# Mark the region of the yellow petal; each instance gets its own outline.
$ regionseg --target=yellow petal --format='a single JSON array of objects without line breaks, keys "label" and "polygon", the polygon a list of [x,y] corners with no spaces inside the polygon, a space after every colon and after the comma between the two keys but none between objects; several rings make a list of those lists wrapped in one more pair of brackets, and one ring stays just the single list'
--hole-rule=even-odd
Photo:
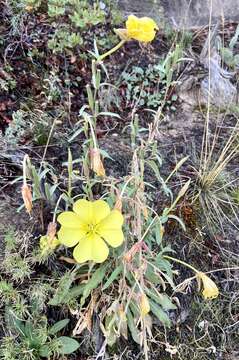
[{"label": "yellow petal", "polygon": [[154,39],[155,35],[155,31],[154,30],[152,31],[147,32],[143,32],[139,31],[136,35],[135,33],[134,39],[139,41],[142,42],[150,42]]},{"label": "yellow petal", "polygon": [[87,237],[85,237],[81,239],[78,244],[74,249],[73,254],[74,259],[79,263],[83,263],[87,261],[92,260],[92,242],[88,240],[90,239]]},{"label": "yellow petal", "polygon": [[97,235],[90,235],[92,236],[87,236],[83,238],[79,241],[79,243],[75,248],[73,252],[73,256],[78,263],[83,263],[87,261],[91,260],[97,263],[101,263],[105,261],[108,256],[109,252],[109,250],[107,246],[103,240]]},{"label": "yellow petal", "polygon": [[110,214],[105,218],[101,221],[97,227],[97,233],[106,240],[108,244],[109,244],[113,247],[117,247],[121,245],[124,239],[124,236],[122,231],[121,228],[124,220],[122,214],[117,210],[112,210]]},{"label": "yellow petal", "polygon": [[73,210],[79,217],[82,222],[86,224],[92,223],[93,215],[92,204],[93,203],[85,199],[80,199],[75,202],[73,206]]},{"label": "yellow petal", "polygon": [[219,290],[217,286],[214,281],[210,279],[207,275],[202,272],[198,272],[197,277],[202,281],[203,285],[203,291],[202,293],[205,299],[213,299],[219,296]]},{"label": "yellow petal", "polygon": [[132,31],[137,30],[139,26],[139,18],[134,15],[129,15],[127,20],[126,23],[126,28],[129,34]]},{"label": "yellow petal", "polygon": [[151,31],[152,29],[155,30],[159,30],[159,29],[156,23],[152,18],[147,17],[143,17],[139,19],[140,21],[140,27],[146,31]]},{"label": "yellow petal", "polygon": [[92,244],[92,260],[97,263],[101,263],[105,261],[108,256],[109,252],[109,250],[105,242],[97,235],[93,235],[91,238]]},{"label": "yellow petal", "polygon": [[124,239],[124,236],[122,230],[120,229],[113,230],[109,229],[108,230],[106,229],[102,230],[102,229],[98,232],[101,237],[103,237],[106,242],[110,245],[115,248],[119,246],[123,243]]},{"label": "yellow petal", "polygon": [[58,233],[58,238],[61,244],[63,244],[68,247],[72,247],[76,245],[86,234],[86,231],[85,231],[81,229],[69,228],[62,226]]},{"label": "yellow petal", "polygon": [[109,230],[109,229],[114,230],[121,229],[124,219],[122,215],[118,210],[115,209],[111,211],[109,215],[102,220],[101,221],[98,226],[98,231]]},{"label": "yellow petal", "polygon": [[105,201],[101,200],[97,200],[92,203],[93,211],[93,221],[96,225],[97,224],[102,220],[107,217],[110,213],[110,208],[108,204]]},{"label": "yellow petal", "polygon": [[58,217],[57,220],[60,224],[64,226],[65,227],[78,229],[76,228],[82,228],[82,224],[83,226],[81,219],[78,215],[71,211],[64,211],[66,212],[62,212]]},{"label": "yellow petal", "polygon": [[156,32],[155,30],[159,28],[153,19],[147,17],[139,18],[131,14],[126,22],[126,28],[128,33],[128,37],[144,42],[149,42],[153,40],[155,36]]},{"label": "yellow petal", "polygon": [[88,224],[98,224],[99,222],[110,214],[110,208],[108,204],[105,201],[101,200],[91,201],[91,202],[84,199],[79,199],[81,200],[76,201],[73,206],[73,209],[79,217],[83,223]]}]

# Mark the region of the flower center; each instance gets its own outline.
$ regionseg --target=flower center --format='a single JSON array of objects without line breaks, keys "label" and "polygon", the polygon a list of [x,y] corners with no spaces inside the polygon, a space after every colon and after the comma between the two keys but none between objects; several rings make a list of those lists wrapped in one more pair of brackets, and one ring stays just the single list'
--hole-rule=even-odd
[{"label": "flower center", "polygon": [[87,235],[94,235],[96,233],[97,227],[95,224],[87,224]]}]

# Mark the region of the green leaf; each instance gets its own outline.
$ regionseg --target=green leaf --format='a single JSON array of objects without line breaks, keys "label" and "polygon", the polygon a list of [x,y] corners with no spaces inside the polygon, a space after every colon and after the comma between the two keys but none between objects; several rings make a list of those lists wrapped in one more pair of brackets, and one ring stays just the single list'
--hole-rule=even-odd
[{"label": "green leaf", "polygon": [[152,312],[159,320],[165,326],[170,328],[171,322],[168,316],[164,310],[161,307],[151,300],[149,300],[150,308]]},{"label": "green leaf", "polygon": [[55,334],[61,330],[68,324],[70,320],[68,319],[64,319],[62,320],[61,320],[57,322],[51,327],[50,328],[48,332],[50,335],[54,335]]},{"label": "green leaf", "polygon": [[233,50],[234,46],[237,44],[239,36],[239,25],[238,23],[236,30],[236,31],[229,44],[230,49]]},{"label": "green leaf", "polygon": [[11,309],[7,308],[6,309],[6,322],[7,322],[10,329],[14,329],[15,330],[23,337],[25,337],[26,336],[25,331],[25,326],[24,322],[16,317],[16,316]]},{"label": "green leaf", "polygon": [[160,223],[160,222],[156,223],[155,226],[154,231],[155,229],[156,242],[159,246],[160,245],[162,241],[162,234],[160,228],[160,226],[162,226]]},{"label": "green leaf", "polygon": [[154,269],[150,264],[149,266],[148,264],[147,269],[145,273],[145,276],[152,284],[157,285],[161,283],[161,280],[159,276],[155,273]]},{"label": "green leaf", "polygon": [[75,278],[75,273],[73,272],[67,272],[59,282],[59,284],[55,294],[48,304],[51,305],[55,306],[64,303],[65,298],[68,296],[69,288],[70,290],[71,285]]},{"label": "green leaf", "polygon": [[64,300],[64,303],[68,303],[69,301],[78,297],[83,294],[84,289],[85,285],[81,284],[79,285],[73,286],[69,291],[67,295]]},{"label": "green leaf", "polygon": [[186,228],[184,223],[180,218],[175,215],[168,215],[168,219],[169,218],[176,220],[181,226],[184,231],[186,231]]},{"label": "green leaf", "polygon": [[121,119],[121,118],[118,114],[111,112],[101,112],[97,115],[102,116],[104,116],[115,117],[119,119]]},{"label": "green leaf", "polygon": [[84,289],[80,304],[82,306],[84,305],[85,301],[90,294],[92,290],[94,290],[100,283],[103,279],[106,273],[107,267],[108,269],[109,264],[105,264],[105,265],[100,266],[94,273],[91,278],[87,283],[84,288]]},{"label": "green leaf", "polygon": [[112,283],[113,281],[117,279],[119,275],[123,270],[123,266],[121,265],[117,267],[116,268],[112,273],[106,282],[102,289],[103,291],[107,289]]},{"label": "green leaf", "polygon": [[158,165],[152,160],[148,160],[147,163],[154,172],[157,179],[161,184],[163,189],[163,190],[168,197],[169,195],[172,200],[173,196],[172,192],[168,187],[163,179],[160,174]]},{"label": "green leaf", "polygon": [[59,341],[61,345],[61,350],[60,348],[59,353],[63,355],[68,354],[70,354],[76,351],[80,346],[80,344],[76,340],[69,337],[63,336],[61,337],[59,337],[58,340]]},{"label": "green leaf", "polygon": [[50,357],[50,356],[52,352],[50,349],[50,345],[44,344],[46,345],[42,345],[39,350],[39,354],[41,357],[45,357],[46,358]]},{"label": "green leaf", "polygon": [[177,306],[172,303],[169,297],[165,294],[160,294],[155,291],[153,290],[155,289],[149,289],[145,288],[145,291],[148,296],[158,304],[162,306],[163,310],[173,310],[177,309]]},{"label": "green leaf", "polygon": [[140,344],[140,340],[139,331],[136,326],[134,320],[133,316],[129,308],[128,307],[127,314],[127,318],[128,326],[132,336],[133,340],[138,344]]},{"label": "green leaf", "polygon": [[[170,262],[162,258],[160,254],[156,256],[155,262],[156,264],[159,269],[164,272],[164,276],[173,288],[174,288],[174,284],[172,278],[173,280],[173,275],[171,266]],[[166,271],[166,275],[165,273]]]}]

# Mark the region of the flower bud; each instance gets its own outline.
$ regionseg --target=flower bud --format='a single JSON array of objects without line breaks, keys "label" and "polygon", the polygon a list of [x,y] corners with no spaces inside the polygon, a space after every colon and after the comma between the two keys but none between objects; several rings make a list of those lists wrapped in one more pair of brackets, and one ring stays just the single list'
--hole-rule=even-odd
[{"label": "flower bud", "polygon": [[116,199],[116,203],[115,204],[114,209],[119,211],[122,212],[122,200],[120,196],[119,195]]},{"label": "flower bud", "polygon": [[104,177],[105,175],[105,171],[101,157],[100,152],[98,148],[92,148],[90,152],[91,168],[97,175],[98,176]]},{"label": "flower bud", "polygon": [[48,224],[47,235],[49,239],[49,240],[53,240],[56,234],[56,230],[57,224],[55,222],[51,222]]},{"label": "flower bud", "polygon": [[31,189],[27,184],[23,184],[21,191],[22,192],[22,196],[26,210],[29,213],[29,215],[32,209],[32,196]]},{"label": "flower bud", "polygon": [[150,311],[150,305],[147,297],[143,292],[140,297],[140,308],[141,314],[143,317],[147,315]]},{"label": "flower bud", "polygon": [[202,282],[203,287],[203,291],[202,294],[205,299],[213,299],[219,296],[219,292],[218,288],[214,281],[210,279],[207,275],[202,272],[198,272],[197,275],[197,279]]},{"label": "flower bud", "polygon": [[117,35],[118,35],[121,40],[126,40],[124,41],[130,40],[130,36],[129,38],[127,29],[121,28],[119,29],[114,29],[114,31],[116,34]]}]

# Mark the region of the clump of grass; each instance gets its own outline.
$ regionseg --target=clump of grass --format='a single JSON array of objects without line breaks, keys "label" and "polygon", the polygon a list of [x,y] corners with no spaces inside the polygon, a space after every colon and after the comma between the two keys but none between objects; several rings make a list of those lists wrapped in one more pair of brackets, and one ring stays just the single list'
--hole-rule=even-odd
[{"label": "clump of grass", "polygon": [[238,205],[232,195],[237,179],[233,179],[230,173],[229,167],[230,163],[236,159],[239,153],[238,136],[239,123],[237,120],[233,127],[229,129],[229,133],[221,144],[222,136],[223,123],[217,124],[212,137],[209,132],[209,119],[206,120],[204,136],[202,145],[201,157],[198,168],[195,167],[196,177],[195,187],[193,193],[193,200],[194,202],[198,201],[203,212],[205,218],[211,230],[214,231],[219,228],[223,231],[224,225],[224,221],[228,222],[238,229],[239,219],[237,213]]}]

